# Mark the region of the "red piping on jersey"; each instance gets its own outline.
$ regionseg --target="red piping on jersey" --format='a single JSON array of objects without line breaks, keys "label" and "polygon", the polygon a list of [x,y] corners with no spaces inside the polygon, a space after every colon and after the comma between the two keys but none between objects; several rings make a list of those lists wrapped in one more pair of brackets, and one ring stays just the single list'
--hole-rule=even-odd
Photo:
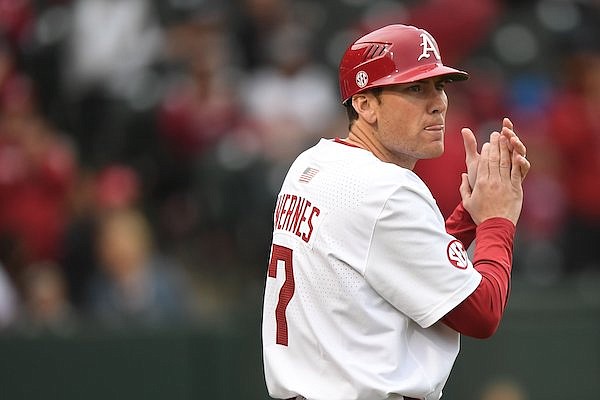
[{"label": "red piping on jersey", "polygon": [[446,228],[449,233],[463,241],[464,246],[468,247],[476,236],[477,240],[473,262],[474,268],[482,275],[482,279],[478,287],[460,304],[441,319],[443,323],[462,334],[477,338],[487,338],[493,335],[498,328],[506,306],[510,289],[510,279],[512,264],[513,241],[515,232],[515,227],[512,222],[504,218],[491,218],[476,226],[461,203],[446,222]]},{"label": "red piping on jersey", "polygon": [[338,143],[352,147],[358,148],[362,148],[354,144],[348,142],[338,137],[337,137],[333,139],[334,141],[334,142]]}]

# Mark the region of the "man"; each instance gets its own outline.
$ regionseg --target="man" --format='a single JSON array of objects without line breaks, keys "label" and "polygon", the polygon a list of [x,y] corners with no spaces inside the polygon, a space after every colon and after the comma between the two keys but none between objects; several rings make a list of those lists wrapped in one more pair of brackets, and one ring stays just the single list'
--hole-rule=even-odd
[{"label": "man", "polygon": [[[444,88],[448,82],[467,79],[467,73],[443,65],[437,44],[428,32],[411,26],[391,25],[367,34],[350,46],[342,58],[339,73],[342,101],[346,105],[350,120],[350,131],[346,139],[324,140],[300,155],[292,165],[282,185],[274,213],[274,231],[265,292],[263,320],[263,350],[266,381],[271,397],[287,399],[341,400],[364,399],[439,399],[459,349],[459,334],[485,338],[496,330],[506,305],[510,278],[513,238],[522,203],[522,180],[529,169],[524,146],[517,138],[508,119],[504,119],[502,131],[492,133],[478,155],[474,134],[463,128],[468,173],[463,174],[460,189],[462,201],[446,223],[425,183],[411,171],[418,160],[441,156],[444,149],[444,124],[448,101]],[[464,250],[477,238],[473,263]]]}]

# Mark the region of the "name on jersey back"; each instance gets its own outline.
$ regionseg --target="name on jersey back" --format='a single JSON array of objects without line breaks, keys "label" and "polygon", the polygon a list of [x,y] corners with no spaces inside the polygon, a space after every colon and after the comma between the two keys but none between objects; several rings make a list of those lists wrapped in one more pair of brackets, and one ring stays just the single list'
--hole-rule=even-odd
[{"label": "name on jersey back", "polygon": [[274,231],[283,230],[294,234],[307,243],[309,242],[316,226],[316,221],[321,214],[321,210],[315,206],[308,200],[300,196],[285,193],[281,193],[278,197],[274,215]]}]

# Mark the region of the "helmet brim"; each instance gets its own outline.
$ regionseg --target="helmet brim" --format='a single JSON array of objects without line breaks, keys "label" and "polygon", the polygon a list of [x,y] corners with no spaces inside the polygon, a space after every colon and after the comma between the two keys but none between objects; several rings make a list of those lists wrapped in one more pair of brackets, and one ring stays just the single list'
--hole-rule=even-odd
[{"label": "helmet brim", "polygon": [[414,68],[399,74],[391,75],[394,79],[395,83],[408,83],[430,78],[443,76],[455,81],[460,81],[467,80],[469,77],[468,73],[442,64],[429,64]]},{"label": "helmet brim", "polygon": [[462,81],[466,80],[470,77],[467,72],[439,64],[428,65],[420,66],[401,73],[396,73],[379,79],[372,87],[377,87],[396,84],[404,84],[437,77],[445,77],[453,81]]},{"label": "helmet brim", "polygon": [[[436,77],[445,77],[452,81],[463,81],[468,79],[469,75],[467,72],[443,65],[444,64],[426,64],[400,73],[396,73],[377,79],[377,81],[354,94],[357,94],[373,88],[399,84],[404,84],[419,81]],[[353,96],[351,96],[343,102],[344,104]]]}]

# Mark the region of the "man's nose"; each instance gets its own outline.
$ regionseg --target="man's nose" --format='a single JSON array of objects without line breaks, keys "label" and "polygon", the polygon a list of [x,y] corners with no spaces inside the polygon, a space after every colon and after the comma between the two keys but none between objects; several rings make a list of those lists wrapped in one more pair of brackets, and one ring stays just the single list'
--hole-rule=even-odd
[{"label": "man's nose", "polygon": [[433,114],[434,113],[445,113],[448,105],[447,97],[445,91],[435,88],[431,88],[431,95],[430,108],[429,112]]}]

